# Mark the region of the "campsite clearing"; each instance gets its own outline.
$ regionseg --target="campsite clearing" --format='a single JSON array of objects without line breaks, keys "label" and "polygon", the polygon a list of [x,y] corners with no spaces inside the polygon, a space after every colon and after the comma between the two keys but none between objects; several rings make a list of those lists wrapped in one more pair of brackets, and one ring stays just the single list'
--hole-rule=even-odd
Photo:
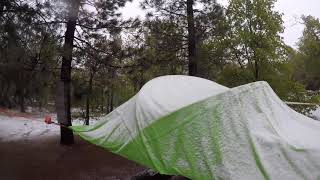
[{"label": "campsite clearing", "polygon": [[48,126],[41,122],[33,119],[22,117],[9,117],[2,114],[0,118],[0,179],[11,180],[29,179],[36,180],[101,180],[130,179],[131,176],[145,169],[144,168],[132,162],[98,147],[88,143],[76,137],[76,144],[72,146],[61,146],[59,143],[59,130],[54,126]]}]

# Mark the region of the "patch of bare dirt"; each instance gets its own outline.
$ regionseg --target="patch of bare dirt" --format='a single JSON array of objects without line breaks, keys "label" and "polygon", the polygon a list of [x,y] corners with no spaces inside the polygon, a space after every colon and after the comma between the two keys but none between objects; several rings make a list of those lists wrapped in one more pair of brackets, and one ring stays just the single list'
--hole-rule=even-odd
[{"label": "patch of bare dirt", "polygon": [[7,180],[72,180],[114,180],[118,179],[125,180],[145,169],[135,163],[113,154],[103,149],[88,143],[76,137],[76,144],[71,146],[63,146],[59,144],[59,136],[43,139],[25,140],[10,142],[0,142],[0,179]]}]

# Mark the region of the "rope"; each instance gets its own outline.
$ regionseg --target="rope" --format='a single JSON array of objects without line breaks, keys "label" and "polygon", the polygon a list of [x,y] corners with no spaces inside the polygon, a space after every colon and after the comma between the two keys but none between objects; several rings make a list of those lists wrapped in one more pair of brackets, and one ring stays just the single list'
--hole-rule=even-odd
[{"label": "rope", "polygon": [[320,104],[314,103],[308,103],[296,102],[292,102],[284,101],[286,104],[291,105],[298,105],[313,106],[320,106]]}]

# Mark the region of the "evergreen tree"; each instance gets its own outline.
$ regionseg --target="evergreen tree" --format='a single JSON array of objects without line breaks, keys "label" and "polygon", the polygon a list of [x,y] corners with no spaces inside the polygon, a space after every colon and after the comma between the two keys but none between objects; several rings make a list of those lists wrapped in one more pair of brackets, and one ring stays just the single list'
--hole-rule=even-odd
[{"label": "evergreen tree", "polygon": [[216,4],[215,0],[173,0],[167,1],[149,0],[145,0],[142,4],[144,8],[154,9],[154,12],[151,11],[148,15],[155,18],[166,19],[173,24],[178,25],[182,33],[179,34],[180,38],[184,40],[186,45],[186,49],[188,69],[188,74],[192,76],[199,76],[198,68],[199,64],[198,52],[197,48],[199,47],[200,41],[216,28],[216,20],[222,16],[223,8],[217,4]]},{"label": "evergreen tree", "polygon": [[298,67],[296,67],[300,69],[304,67],[304,75],[303,80],[306,85],[307,89],[314,90],[319,90],[320,88],[320,20],[317,18],[310,16],[303,16],[302,19],[304,23],[305,27],[303,34],[298,45],[299,47],[299,53],[297,54],[302,61],[303,62],[302,66]]},{"label": "evergreen tree", "polygon": [[[110,2],[108,1],[97,0],[93,1],[77,0],[67,0],[65,3],[67,8],[65,10],[68,14],[66,19],[62,19],[61,21],[66,23],[65,41],[64,43],[62,56],[61,73],[60,79],[61,79],[57,104],[59,122],[66,126],[71,126],[71,111],[70,113],[71,102],[70,85],[74,43],[76,40],[81,45],[85,44],[98,52],[102,51],[94,48],[90,42],[92,38],[99,37],[98,33],[105,33],[119,31],[119,23],[118,19],[120,14],[115,12],[117,9],[125,5],[126,0],[119,0]],[[73,142],[72,130],[61,126],[61,144],[72,144]],[[89,5],[94,9],[93,11],[88,8]],[[62,16],[57,18],[63,18]]]}]

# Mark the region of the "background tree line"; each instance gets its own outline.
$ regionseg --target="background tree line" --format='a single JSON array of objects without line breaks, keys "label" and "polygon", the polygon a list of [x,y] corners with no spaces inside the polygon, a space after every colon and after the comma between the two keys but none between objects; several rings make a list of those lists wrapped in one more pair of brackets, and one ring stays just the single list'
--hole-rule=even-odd
[{"label": "background tree line", "polygon": [[[186,74],[210,79],[226,86],[231,87],[262,80],[267,81],[281,98],[286,101],[311,102],[319,102],[320,74],[320,22],[318,18],[304,15],[301,19],[305,27],[303,34],[299,41],[297,49],[287,46],[280,35],[283,31],[282,14],[274,10],[275,0],[231,0],[228,6],[224,7],[213,0],[145,0],[140,4],[147,14],[145,19],[122,20],[119,10],[128,0],[107,1],[103,0],[45,0],[41,1],[1,0],[0,7],[0,106],[19,109],[24,112],[27,106],[50,109],[50,107],[57,110],[59,122],[66,125],[71,125],[71,107],[80,110],[72,115],[81,115],[88,125],[90,116],[106,114],[131,97],[149,80],[158,76],[170,74]],[[73,142],[72,132],[62,127],[62,143],[69,144]],[[294,107],[301,111],[307,108]]]}]

